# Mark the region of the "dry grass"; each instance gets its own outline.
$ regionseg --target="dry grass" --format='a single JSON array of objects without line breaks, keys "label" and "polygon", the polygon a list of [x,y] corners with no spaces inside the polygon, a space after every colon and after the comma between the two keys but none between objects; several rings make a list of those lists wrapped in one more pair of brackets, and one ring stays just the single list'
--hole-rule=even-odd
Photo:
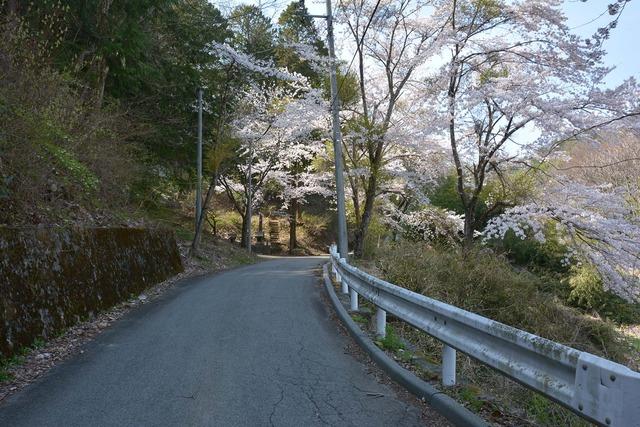
[{"label": "dry grass", "polygon": [[[375,266],[361,263],[361,267],[391,282],[411,290],[578,349],[599,355],[633,367],[638,365],[640,346],[633,347],[633,343],[610,322],[583,314],[562,304],[556,297],[540,291],[539,279],[529,273],[514,270],[508,261],[488,251],[477,250],[466,253],[452,249],[438,250],[428,245],[403,242],[379,254]],[[450,392],[471,409],[481,413],[484,417],[498,425],[581,426],[588,424],[568,410],[458,352],[458,373],[460,385]],[[431,362],[440,363],[442,343],[405,323],[393,323],[396,333],[417,347],[419,355]]]},{"label": "dry grass", "polygon": [[564,305],[554,296],[540,291],[536,277],[526,272],[515,271],[506,260],[488,251],[472,251],[468,253],[452,249],[441,251],[422,244],[402,243],[379,256],[377,264],[385,279],[414,291],[560,343],[623,363],[629,363],[628,344],[612,323],[605,320],[585,315]]}]

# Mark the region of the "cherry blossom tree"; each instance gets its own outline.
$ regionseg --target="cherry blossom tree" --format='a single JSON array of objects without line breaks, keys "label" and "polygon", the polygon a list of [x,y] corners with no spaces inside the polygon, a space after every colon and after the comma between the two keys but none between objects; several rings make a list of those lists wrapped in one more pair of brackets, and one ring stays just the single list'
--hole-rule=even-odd
[{"label": "cherry blossom tree", "polygon": [[569,158],[550,163],[549,173],[564,175],[568,179],[592,186],[610,185],[624,191],[625,197],[636,215],[640,215],[640,132],[631,130],[599,133],[595,138],[595,142],[584,144],[576,141],[566,145],[563,150]]},{"label": "cherry blossom tree", "polygon": [[594,130],[604,126],[625,125],[640,114],[637,84],[631,79],[614,89],[604,89],[603,79],[610,70],[602,65],[603,51],[598,46],[570,33],[559,0],[543,1],[456,0],[439,2],[434,12],[448,28],[439,38],[445,41],[438,55],[442,62],[424,81],[424,115],[438,124],[440,134],[448,139],[457,177],[457,191],[465,210],[465,245],[471,245],[477,225],[475,214],[479,198],[489,174],[501,174],[507,162],[522,161],[534,154],[548,156],[568,140],[577,138],[588,139]]},{"label": "cherry blossom tree", "polygon": [[309,196],[318,195],[329,198],[334,194],[331,185],[331,174],[327,172],[322,172],[317,169],[315,160],[320,156],[326,155],[326,148],[321,139],[310,137],[298,139],[287,145],[287,149],[281,154],[277,170],[272,176],[280,189],[279,194],[283,207],[289,211],[289,253],[293,253],[297,246],[297,227],[302,207],[307,203]]},{"label": "cherry blossom tree", "polygon": [[388,222],[393,229],[396,230],[406,238],[415,241],[425,241],[452,246],[457,246],[460,242],[464,227],[464,219],[459,215],[447,210],[431,206],[427,206],[422,209],[407,213],[398,211],[393,214],[388,216]]},{"label": "cherry blossom tree", "polygon": [[[221,169],[238,160],[237,156],[230,156],[228,152],[229,144],[229,126],[238,109],[247,108],[247,97],[237,96],[248,85],[255,85],[257,80],[269,80],[274,84],[278,81],[298,87],[306,87],[306,81],[304,77],[274,65],[273,61],[256,58],[252,54],[238,50],[226,43],[213,42],[209,47],[210,53],[219,58],[214,71],[224,75],[224,88],[220,92],[220,96],[216,101],[219,105],[217,117],[213,126],[212,137],[213,141],[210,147],[207,147],[207,154],[211,175],[207,192],[201,210],[190,252],[192,254],[197,254],[198,244],[204,221],[220,177]],[[251,50],[249,46],[245,46],[245,50]],[[205,104],[205,109],[209,108]],[[239,101],[242,97],[243,101]]]},{"label": "cherry blossom tree", "polygon": [[[242,146],[236,156],[232,156],[228,153],[229,143],[229,125],[235,116],[248,112],[247,118],[270,121],[266,117],[270,95],[283,97],[285,92],[293,93],[309,88],[307,79],[299,74],[290,72],[286,68],[277,67],[272,60],[258,58],[250,53],[253,48],[249,38],[240,44],[243,49],[239,50],[226,43],[213,42],[210,46],[211,54],[219,57],[218,70],[226,76],[225,85],[221,98],[217,100],[220,105],[220,112],[213,127],[213,144],[208,150],[207,156],[211,169],[211,177],[200,215],[191,249],[192,254],[196,254],[198,238],[215,190],[219,183],[243,217],[243,242],[246,239],[249,223],[244,219],[250,205],[242,202],[242,179],[229,180],[229,176],[239,174],[238,161],[245,165],[252,165],[254,159],[252,142],[256,139],[255,135],[250,135],[244,142],[249,143],[250,147]],[[256,164],[258,177],[257,181],[260,187],[272,169],[271,161]],[[282,86],[278,93],[269,91],[269,85],[259,85],[257,81],[269,81],[271,86],[276,87],[279,81]],[[229,168],[222,182],[220,172],[223,167]],[[236,130],[243,125],[237,119],[235,124]],[[266,142],[269,138],[257,138],[257,142]],[[243,91],[243,87],[251,88],[240,96],[236,96]],[[252,194],[260,197],[260,190]],[[250,161],[246,162],[245,156],[250,156]],[[252,169],[247,166],[246,174]],[[266,149],[265,153],[275,154]]]},{"label": "cherry blossom tree", "polygon": [[385,165],[385,182],[380,187],[380,194],[384,200],[392,204],[394,208],[406,213],[412,210],[417,210],[430,203],[428,195],[430,189],[437,185],[438,181],[450,171],[451,163],[446,152],[436,145],[420,145],[413,147],[406,143],[400,146],[395,147],[392,154],[388,156],[388,160]]},{"label": "cherry blossom tree", "polygon": [[262,188],[275,168],[281,147],[280,140],[277,134],[272,129],[278,114],[276,104],[284,102],[290,94],[284,87],[253,85],[243,95],[236,113],[236,118],[232,124],[234,136],[238,142],[237,155],[231,168],[219,178],[220,185],[235,209],[242,218],[242,231],[241,242],[242,246],[248,246],[249,232],[251,224],[251,212],[260,202],[262,198]]},{"label": "cherry blossom tree", "polygon": [[483,233],[485,241],[503,238],[508,230],[513,230],[519,238],[531,237],[541,242],[545,241],[549,223],[555,225],[555,234],[568,249],[566,259],[566,263],[589,263],[597,269],[603,281],[604,288],[629,301],[640,302],[640,221],[626,198],[624,189],[610,185],[591,186],[568,180],[559,179],[547,183],[540,197],[525,205],[518,206],[508,210],[502,215],[491,220]]},{"label": "cherry blossom tree", "polygon": [[308,162],[323,149],[323,145],[308,138],[315,129],[326,127],[327,106],[319,90],[313,90],[304,85],[293,84],[288,86],[265,84],[252,86],[244,95],[241,107],[233,124],[235,136],[240,142],[236,167],[220,177],[220,184],[243,220],[242,245],[248,244],[250,222],[249,213],[260,204],[264,185],[272,178],[282,186],[283,201],[288,206],[292,204],[303,203],[307,195],[315,192],[323,194],[327,192],[323,179],[315,175]]},{"label": "cherry blossom tree", "polygon": [[[598,18],[606,13],[613,18],[612,20],[604,26],[597,29],[596,33],[592,37],[594,42],[601,46],[603,42],[609,38],[612,30],[616,28],[620,18],[628,4],[632,0],[615,0],[614,2],[607,5],[607,10],[601,14]],[[579,0],[587,4],[588,0]]]},{"label": "cherry blossom tree", "polygon": [[435,17],[427,16],[426,11],[435,2],[422,0],[372,1],[349,0],[343,3],[337,18],[348,30],[348,47],[353,50],[358,73],[359,104],[348,110],[348,121],[345,132],[344,143],[345,162],[356,219],[354,250],[356,256],[363,255],[365,236],[371,221],[388,157],[393,145],[403,141],[390,136],[390,129],[402,126],[402,119],[397,110],[413,76],[418,74],[432,54],[443,25],[439,25]]},{"label": "cherry blossom tree", "polygon": [[331,187],[331,174],[318,170],[317,158],[326,156],[326,131],[329,127],[328,106],[319,90],[310,90],[304,97],[292,100],[284,109],[274,125],[288,132],[282,136],[283,148],[280,153],[276,167],[272,177],[280,188],[280,197],[284,208],[289,211],[289,252],[292,253],[297,247],[297,233],[298,217],[309,196],[318,195],[329,197],[333,194]]},{"label": "cherry blossom tree", "polygon": [[637,130],[598,133],[589,144],[574,141],[564,145],[561,155],[548,162],[543,174],[538,174],[538,191],[530,193],[527,202],[506,212],[491,222],[484,232],[484,241],[503,237],[507,230],[514,230],[520,238],[526,237],[544,241],[550,231],[567,247],[566,262],[576,265],[591,265],[599,274],[605,288],[630,301],[637,301],[640,294],[640,227],[639,221],[640,179],[637,169],[640,158],[640,148]]}]

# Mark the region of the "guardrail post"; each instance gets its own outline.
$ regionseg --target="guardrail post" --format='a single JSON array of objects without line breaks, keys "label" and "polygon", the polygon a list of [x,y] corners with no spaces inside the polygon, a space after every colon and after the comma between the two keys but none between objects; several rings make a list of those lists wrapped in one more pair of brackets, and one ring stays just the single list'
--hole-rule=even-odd
[{"label": "guardrail post", "polygon": [[[348,283],[347,285],[346,281],[342,281],[342,286],[341,290],[343,294],[348,294],[349,292]],[[341,261],[345,261],[346,263],[346,259],[342,258]]]},{"label": "guardrail post", "polygon": [[443,343],[442,358],[442,382],[444,386],[454,386],[456,383],[456,350],[449,346]]},{"label": "guardrail post", "polygon": [[376,331],[378,336],[384,338],[386,335],[386,311],[379,307],[377,308],[376,317]]},{"label": "guardrail post", "polygon": [[[396,286],[367,274],[347,264],[331,247],[331,259],[337,275],[342,283],[343,292],[350,291],[350,311],[358,311],[358,290],[363,297],[376,305],[375,335],[385,337],[386,310],[395,317],[404,321],[442,341],[442,383],[444,387],[456,386],[456,348],[480,362],[512,377],[527,387],[557,402],[583,418],[606,427],[640,426],[640,374],[624,366],[591,354],[574,349],[474,314],[461,309]],[[514,365],[505,365],[504,360],[514,361]],[[377,304],[382,304],[387,310],[381,309]]]},{"label": "guardrail post", "polygon": [[356,291],[352,288],[350,290],[350,307],[351,311],[358,311],[358,295]]}]

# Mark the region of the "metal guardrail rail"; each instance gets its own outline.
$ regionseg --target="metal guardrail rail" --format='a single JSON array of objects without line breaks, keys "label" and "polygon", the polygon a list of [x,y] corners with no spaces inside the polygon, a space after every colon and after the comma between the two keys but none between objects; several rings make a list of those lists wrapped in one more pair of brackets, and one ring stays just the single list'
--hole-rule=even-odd
[{"label": "metal guardrail rail", "polygon": [[442,376],[444,385],[455,385],[456,349],[528,387],[563,405],[582,417],[603,426],[627,427],[640,425],[640,374],[624,366],[586,352],[580,351],[407,290],[370,275],[348,264],[344,258],[339,258],[336,247],[332,246],[330,250],[332,269],[337,281],[342,283],[342,292],[351,294],[351,310],[358,310],[358,295],[363,297],[376,305],[376,333],[384,336],[387,312],[436,338],[444,343],[443,353]]}]

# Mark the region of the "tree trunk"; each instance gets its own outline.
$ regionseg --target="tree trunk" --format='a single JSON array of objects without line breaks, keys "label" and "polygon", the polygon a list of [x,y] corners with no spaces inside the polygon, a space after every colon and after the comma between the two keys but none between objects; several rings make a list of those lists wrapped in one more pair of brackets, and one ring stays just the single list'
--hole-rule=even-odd
[{"label": "tree trunk", "polygon": [[361,258],[364,253],[365,240],[369,225],[372,219],[377,185],[376,173],[372,172],[369,178],[367,188],[365,195],[365,204],[361,220],[354,234],[354,256],[357,258]]},{"label": "tree trunk", "polygon": [[295,248],[297,248],[297,221],[298,207],[298,203],[297,199],[292,199],[289,206],[289,231],[289,254],[292,255]]},{"label": "tree trunk", "polygon": [[100,110],[103,103],[104,93],[107,79],[109,70],[109,66],[106,63],[106,61],[103,57],[100,61],[99,70],[98,69],[99,75],[96,90],[95,107]]},{"label": "tree trunk", "polygon": [[207,221],[211,227],[212,228],[212,232],[215,237],[218,237],[217,222],[215,215],[214,213],[212,216],[212,219],[209,219],[209,217],[207,217]]},{"label": "tree trunk", "polygon": [[[202,205],[201,210],[196,228],[194,238],[190,250],[190,256],[196,255],[199,247],[201,238],[201,234],[204,222],[207,212],[209,203],[212,198],[217,180],[217,175],[215,172],[209,185],[204,202]],[[214,229],[214,235],[216,234]]]},{"label": "tree trunk", "polygon": [[[109,66],[103,52],[97,54],[97,61],[94,63],[96,75],[97,75],[94,96],[94,105],[97,109],[101,108],[103,101],[105,88],[109,70]],[[111,31],[109,19],[110,15],[110,8],[113,3],[113,0],[102,0],[97,4],[96,17],[96,28],[98,33],[102,39],[108,39],[110,31]]]},{"label": "tree trunk", "polygon": [[249,241],[251,222],[251,218],[249,218],[249,209],[248,204],[245,208],[245,212],[242,216],[242,225],[241,246],[244,248],[248,248],[250,243]]},{"label": "tree trunk", "polygon": [[465,207],[464,234],[464,239],[463,243],[465,249],[470,249],[473,245],[474,234],[475,228],[475,204],[470,204]]}]

